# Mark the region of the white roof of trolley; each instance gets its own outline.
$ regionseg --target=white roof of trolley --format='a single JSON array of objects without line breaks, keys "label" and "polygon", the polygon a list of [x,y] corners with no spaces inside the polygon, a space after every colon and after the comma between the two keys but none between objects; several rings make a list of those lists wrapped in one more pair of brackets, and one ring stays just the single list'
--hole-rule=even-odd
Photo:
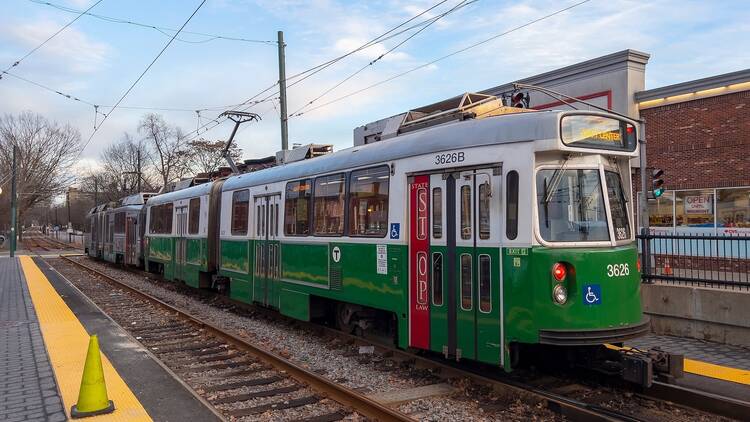
[{"label": "white roof of trolley", "polygon": [[558,137],[558,116],[567,112],[556,110],[551,110],[506,115],[448,123],[405,134],[380,142],[349,148],[316,158],[235,176],[228,178],[222,188],[223,192],[246,187],[286,180],[291,180],[360,167],[419,155],[457,149],[464,147],[474,147],[554,138]]}]

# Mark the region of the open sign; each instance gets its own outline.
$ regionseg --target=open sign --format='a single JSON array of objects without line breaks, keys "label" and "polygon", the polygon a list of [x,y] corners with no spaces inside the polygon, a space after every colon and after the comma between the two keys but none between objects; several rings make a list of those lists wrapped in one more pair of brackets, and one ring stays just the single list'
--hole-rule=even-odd
[{"label": "open sign", "polygon": [[686,196],[684,199],[684,205],[686,214],[713,214],[713,195],[695,195],[693,196]]}]

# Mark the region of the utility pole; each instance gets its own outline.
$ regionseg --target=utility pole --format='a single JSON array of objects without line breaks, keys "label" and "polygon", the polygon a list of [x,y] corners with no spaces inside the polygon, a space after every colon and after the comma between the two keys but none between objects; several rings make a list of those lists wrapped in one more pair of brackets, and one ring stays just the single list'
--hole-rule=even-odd
[{"label": "utility pole", "polygon": [[281,146],[282,150],[288,150],[288,135],[287,102],[286,87],[285,64],[284,44],[283,31],[278,31],[278,49],[279,71],[279,82],[280,104],[281,137]]},{"label": "utility pole", "polygon": [[68,241],[70,244],[71,240],[72,226],[71,220],[70,203],[70,187],[68,187],[68,191],[66,193],[66,200],[68,219],[67,234],[68,232]]},{"label": "utility pole", "polygon": [[137,193],[138,193],[142,192],[141,187],[142,189],[141,182],[141,154],[140,145],[137,151],[137,178],[138,176],[137,185]]},{"label": "utility pole", "polygon": [[17,146],[13,145],[12,172],[11,204],[11,233],[10,253],[10,257],[14,257],[17,245],[16,243],[17,239],[17,173]]}]

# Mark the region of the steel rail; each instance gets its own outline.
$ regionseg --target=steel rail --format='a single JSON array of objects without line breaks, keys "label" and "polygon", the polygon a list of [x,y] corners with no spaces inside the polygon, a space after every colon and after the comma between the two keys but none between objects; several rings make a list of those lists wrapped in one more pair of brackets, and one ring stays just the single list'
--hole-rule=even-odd
[{"label": "steel rail", "polygon": [[[226,304],[261,312],[265,315],[288,320],[304,326],[312,330],[319,330],[363,344],[372,345],[406,359],[413,360],[422,366],[436,367],[448,374],[453,374],[470,378],[495,390],[503,389],[519,397],[534,401],[545,401],[549,409],[572,420],[591,421],[640,421],[641,419],[610,409],[573,399],[516,381],[486,376],[452,363],[446,363],[441,360],[418,355],[395,347],[328,327],[287,317],[265,308],[232,299],[225,296],[210,295],[200,290],[192,289],[204,297],[218,298]],[[650,389],[637,392],[640,396],[654,400],[667,401],[692,409],[735,419],[744,420],[750,415],[750,403],[677,385],[655,381]],[[104,262],[108,266],[144,276],[154,281],[165,281],[151,273],[125,266],[118,266]],[[89,267],[61,255],[74,264],[88,269]],[[109,279],[113,277],[102,275]]]},{"label": "steel rail", "polygon": [[208,322],[201,319],[184,310],[180,309],[146,293],[140,291],[102,272],[67,257],[61,255],[60,258],[96,275],[116,285],[182,317],[239,348],[244,349],[281,371],[285,371],[292,377],[341,404],[350,407],[355,411],[369,418],[381,421],[415,422],[414,420],[406,415],[373,400],[355,391],[333,382],[319,375],[309,371],[274,353],[253,344]]}]

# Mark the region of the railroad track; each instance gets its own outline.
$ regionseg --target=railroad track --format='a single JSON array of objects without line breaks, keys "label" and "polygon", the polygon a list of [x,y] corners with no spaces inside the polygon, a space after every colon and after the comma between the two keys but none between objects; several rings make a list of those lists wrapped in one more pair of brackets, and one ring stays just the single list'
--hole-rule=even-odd
[{"label": "railroad track", "polygon": [[[94,274],[116,288],[112,289],[105,286],[87,288],[85,292],[100,308],[128,331],[220,413],[227,418],[234,419],[262,415],[272,420],[298,420],[310,422],[336,421],[357,413],[371,419],[386,421],[412,421],[409,417],[360,394],[301,367],[280,356],[258,347],[239,337],[145,293],[139,291],[101,272],[66,257],[60,257]],[[297,417],[293,409],[313,405],[320,407],[321,413],[306,417]]]},{"label": "railroad track", "polygon": [[[570,391],[583,391],[584,387],[575,382],[556,382],[554,386],[547,386],[511,379],[500,373],[468,369],[464,366],[460,367],[452,363],[416,355],[399,349],[376,343],[316,324],[293,321],[315,331],[345,338],[349,341],[376,346],[380,354],[391,356],[402,361],[411,360],[414,365],[431,369],[442,377],[467,377],[479,385],[521,398],[530,403],[544,403],[548,409],[571,420],[621,420],[628,421],[655,420],[652,416],[646,417],[609,408],[601,404],[588,402],[576,397],[571,397]],[[750,412],[750,404],[720,397],[702,392],[657,382],[653,388],[645,392],[640,392],[637,396],[646,399],[660,401],[668,400],[681,405],[736,419],[745,419]],[[130,286],[75,260],[63,258],[79,267],[94,273],[108,281],[129,290],[133,290]],[[265,313],[264,309],[220,297],[226,307],[249,307]],[[211,300],[216,305],[217,296],[198,291],[189,290]],[[127,270],[154,279],[152,275],[136,270]],[[285,318],[275,313],[269,314],[269,318]],[[135,290],[140,296],[145,293]]]},{"label": "railroad track", "polygon": [[40,251],[45,252],[52,250],[74,250],[74,247],[66,243],[46,237],[40,233],[26,233],[22,241],[23,244],[26,249],[32,252],[39,253]]}]

